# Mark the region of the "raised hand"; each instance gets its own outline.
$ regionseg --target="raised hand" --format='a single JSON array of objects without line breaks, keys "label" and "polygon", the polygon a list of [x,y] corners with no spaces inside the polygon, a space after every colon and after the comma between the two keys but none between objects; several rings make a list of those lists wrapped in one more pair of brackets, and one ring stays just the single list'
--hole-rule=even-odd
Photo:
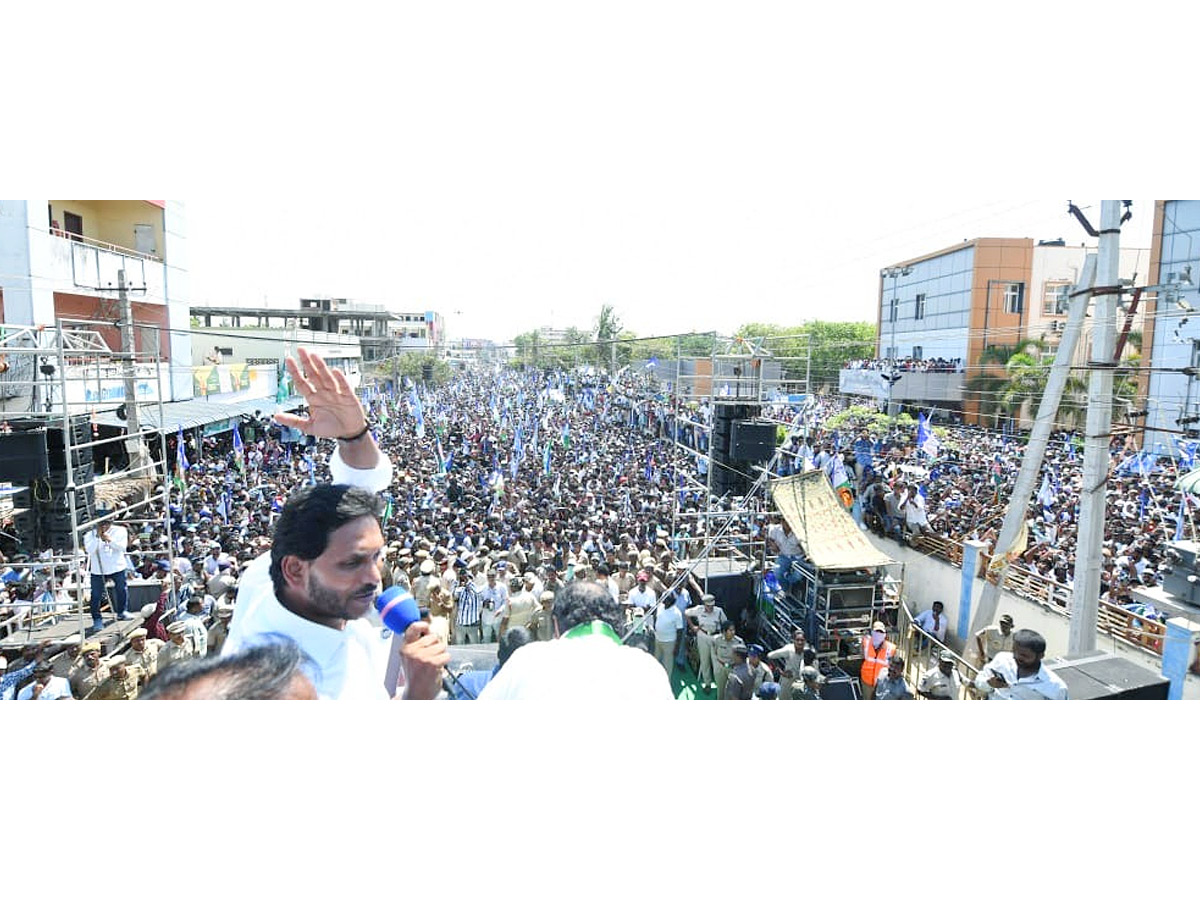
[{"label": "raised hand", "polygon": [[360,433],[366,425],[365,411],[340,370],[330,369],[318,355],[304,348],[298,348],[299,363],[289,356],[285,363],[295,383],[309,408],[307,417],[281,412],[274,414],[275,421],[281,425],[293,428],[318,438],[337,438],[352,437]]}]

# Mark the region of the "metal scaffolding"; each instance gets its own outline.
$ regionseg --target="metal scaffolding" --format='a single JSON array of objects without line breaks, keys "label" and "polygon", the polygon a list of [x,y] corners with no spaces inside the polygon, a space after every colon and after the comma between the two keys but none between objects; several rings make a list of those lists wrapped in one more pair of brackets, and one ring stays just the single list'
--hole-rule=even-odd
[{"label": "metal scaffolding", "polygon": [[[0,538],[14,551],[8,581],[35,583],[45,576],[49,603],[32,594],[26,603],[9,605],[12,612],[0,622],[0,645],[20,635],[25,643],[47,636],[60,641],[72,630],[63,628],[74,610],[80,642],[86,635],[90,580],[84,576],[83,534],[102,523],[120,517],[126,525],[162,524],[166,534],[168,558],[173,570],[174,548],[169,511],[170,477],[165,435],[158,431],[158,456],[125,454],[132,463],[115,471],[99,471],[94,460],[121,457],[123,445],[146,438],[141,434],[101,438],[93,417],[103,407],[123,409],[133,422],[139,405],[156,404],[161,423],[166,383],[160,355],[113,352],[99,330],[112,328],[112,322],[60,319],[52,326],[0,326],[0,433],[39,432],[47,433],[47,475],[30,478],[29,483],[0,482]],[[153,368],[154,397],[143,401],[129,395],[130,374],[136,365]],[[122,488],[139,497],[107,509],[97,495],[118,496]],[[60,588],[75,598],[64,611],[58,602]],[[48,467],[51,459],[62,460],[61,475]],[[172,609],[177,602],[173,584],[168,578]],[[162,516],[157,516],[155,504],[161,504]]]}]

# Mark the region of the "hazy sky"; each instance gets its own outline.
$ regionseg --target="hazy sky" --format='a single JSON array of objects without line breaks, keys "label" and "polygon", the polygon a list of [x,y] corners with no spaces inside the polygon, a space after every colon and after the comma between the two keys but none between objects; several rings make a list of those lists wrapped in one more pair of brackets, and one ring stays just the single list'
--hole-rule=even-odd
[{"label": "hazy sky", "polygon": [[[269,10],[244,9],[236,29],[190,16],[185,40],[160,41],[154,19],[121,20],[127,43],[142,37],[170,57],[112,86],[133,105],[123,119],[101,104],[71,104],[71,133],[94,136],[86,145],[45,137],[61,132],[61,98],[79,88],[71,66],[45,66],[36,49],[10,48],[39,77],[6,98],[8,121],[39,138],[9,142],[9,175],[33,171],[47,187],[27,189],[25,196],[172,196],[187,202],[191,288],[195,303],[293,304],[302,295],[320,294],[443,313],[453,335],[502,339],[540,325],[589,327],[604,302],[639,336],[707,328],[727,333],[748,320],[796,325],[808,318],[872,320],[880,267],[977,236],[1084,239],[1065,209],[1070,198],[1098,218],[1101,195],[1178,196],[1192,182],[1170,176],[1190,165],[1179,99],[1192,79],[1185,52],[1158,53],[1153,66],[1128,64],[1122,55],[1162,38],[1153,15],[1115,17],[1093,4],[1023,2],[977,10],[952,2],[850,5],[676,2],[402,4],[388,10],[347,0],[334,9],[298,8],[283,20]],[[55,34],[58,57],[87,56],[107,19],[100,8],[80,12],[72,34]],[[1150,246],[1151,203],[1138,201],[1124,244]]]},{"label": "hazy sky", "polygon": [[[200,302],[280,305],[302,296],[329,295],[387,304],[392,310],[440,310],[453,336],[505,339],[539,325],[589,327],[602,303],[612,303],[624,326],[642,335],[714,329],[726,335],[748,320],[793,325],[809,318],[873,321],[879,268],[974,237],[1027,237],[1082,242],[1087,236],[1066,210],[1067,199],[994,201],[936,197],[905,203],[879,202],[867,208],[850,198],[805,197],[800,190],[773,193],[714,184],[691,196],[679,186],[636,182],[622,188],[584,180],[565,191],[530,169],[519,174],[522,191],[480,181],[460,186],[461,200],[448,207],[438,186],[457,181],[451,166],[426,174],[428,190],[397,191],[373,197],[323,196],[271,209],[279,225],[255,237],[253,254],[228,253],[224,206],[188,199],[193,296]],[[1135,201],[1134,218],[1122,232],[1123,246],[1149,247],[1153,201]],[[1074,198],[1098,226],[1100,201]]]}]

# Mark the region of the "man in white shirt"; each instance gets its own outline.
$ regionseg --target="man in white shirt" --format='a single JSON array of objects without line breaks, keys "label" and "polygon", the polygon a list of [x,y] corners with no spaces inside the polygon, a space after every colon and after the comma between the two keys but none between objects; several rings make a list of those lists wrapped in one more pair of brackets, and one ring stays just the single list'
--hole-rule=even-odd
[{"label": "man in white shirt", "polygon": [[1013,633],[1013,652],[1000,652],[980,670],[974,684],[977,690],[994,700],[1068,700],[1068,691],[1065,682],[1042,664],[1046,646],[1044,637],[1030,629],[1020,629]]},{"label": "man in white shirt", "polygon": [[84,547],[88,562],[91,584],[90,610],[93,623],[91,631],[98,631],[104,627],[100,609],[105,593],[105,582],[110,579],[113,583],[112,605],[118,620],[126,620],[134,618],[127,612],[126,553],[128,542],[128,531],[122,526],[106,520],[85,534]]},{"label": "man in white shirt", "polygon": [[552,614],[555,640],[531,642],[517,649],[478,695],[480,700],[513,699],[557,700],[575,703],[595,700],[645,702],[674,699],[668,675],[651,655],[640,649],[623,644],[617,633],[623,624],[622,612],[602,584],[588,580],[574,580],[556,593]]},{"label": "man in white shirt", "polygon": [[17,695],[17,700],[56,700],[63,699],[70,700],[74,699],[68,679],[53,674],[52,666],[48,663],[41,663],[35,670],[35,680],[21,690]]},{"label": "man in white shirt", "polygon": [[930,610],[922,611],[914,620],[914,624],[923,631],[934,637],[940,642],[944,643],[947,630],[947,618],[944,613],[944,604],[940,601],[934,601]]},{"label": "man in white shirt", "polygon": [[960,694],[961,682],[956,669],[956,661],[953,654],[949,651],[942,651],[938,662],[938,666],[926,673],[919,684],[917,693],[925,699],[944,700],[958,700]]},{"label": "man in white shirt", "polygon": [[[298,351],[304,370],[290,357],[285,364],[310,408],[308,418],[277,412],[275,421],[319,438],[335,438],[339,444],[329,463],[335,484],[310,485],[297,491],[288,500],[278,520],[271,550],[249,563],[239,584],[238,601],[221,656],[227,656],[247,646],[281,639],[294,641],[312,662],[307,672],[320,698],[389,698],[388,667],[392,636],[375,614],[372,603],[380,587],[384,543],[379,522],[383,504],[377,493],[390,485],[392,466],[370,436],[363,409],[340,370],[330,370],[319,357],[302,348]],[[416,622],[400,637],[406,699],[433,698],[441,691],[442,668],[449,660],[449,654],[425,622]]]},{"label": "man in white shirt", "polygon": [[636,587],[629,592],[628,601],[633,607],[644,611],[650,609],[655,605],[657,597],[653,589],[649,588],[649,574],[644,571],[638,573]]},{"label": "man in white shirt", "polygon": [[780,522],[770,525],[767,530],[766,537],[768,543],[774,546],[778,555],[775,573],[781,587],[786,588],[798,580],[799,576],[793,572],[792,567],[793,563],[803,558],[802,549],[790,526],[785,519]]},{"label": "man in white shirt", "polygon": [[680,636],[683,628],[683,616],[676,603],[675,594],[669,594],[663,601],[655,616],[654,632],[655,640],[655,657],[663,666],[669,676],[672,668],[676,643]]}]

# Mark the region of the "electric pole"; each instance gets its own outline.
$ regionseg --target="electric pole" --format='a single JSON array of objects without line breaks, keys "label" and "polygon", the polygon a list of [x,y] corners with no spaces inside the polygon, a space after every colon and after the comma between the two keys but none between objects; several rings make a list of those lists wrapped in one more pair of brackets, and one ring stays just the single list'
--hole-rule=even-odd
[{"label": "electric pole", "polygon": [[1048,376],[1047,383],[1021,463],[1016,483],[1011,493],[999,536],[993,549],[994,559],[993,566],[998,566],[995,582],[985,581],[979,605],[974,612],[970,627],[971,634],[992,623],[996,612],[1008,567],[1007,553],[1016,543],[1025,520],[1030,499],[1037,485],[1038,477],[1070,371],[1071,364],[1088,309],[1096,266],[1096,257],[1090,254],[1086,257],[1080,280],[1071,293],[1068,318]]},{"label": "electric pole", "polygon": [[132,303],[127,292],[125,271],[122,267],[118,272],[118,293],[121,321],[121,348],[127,430],[126,446],[130,470],[134,471],[148,464],[148,460],[142,443],[137,401]]},{"label": "electric pole", "polygon": [[1102,204],[1097,256],[1096,291],[1094,295],[1091,363],[1075,572],[1070,612],[1068,651],[1071,655],[1095,651],[1100,586],[1101,557],[1106,509],[1106,481],[1109,473],[1114,371],[1115,325],[1119,267],[1119,240],[1121,221],[1121,201],[1105,200]]}]

